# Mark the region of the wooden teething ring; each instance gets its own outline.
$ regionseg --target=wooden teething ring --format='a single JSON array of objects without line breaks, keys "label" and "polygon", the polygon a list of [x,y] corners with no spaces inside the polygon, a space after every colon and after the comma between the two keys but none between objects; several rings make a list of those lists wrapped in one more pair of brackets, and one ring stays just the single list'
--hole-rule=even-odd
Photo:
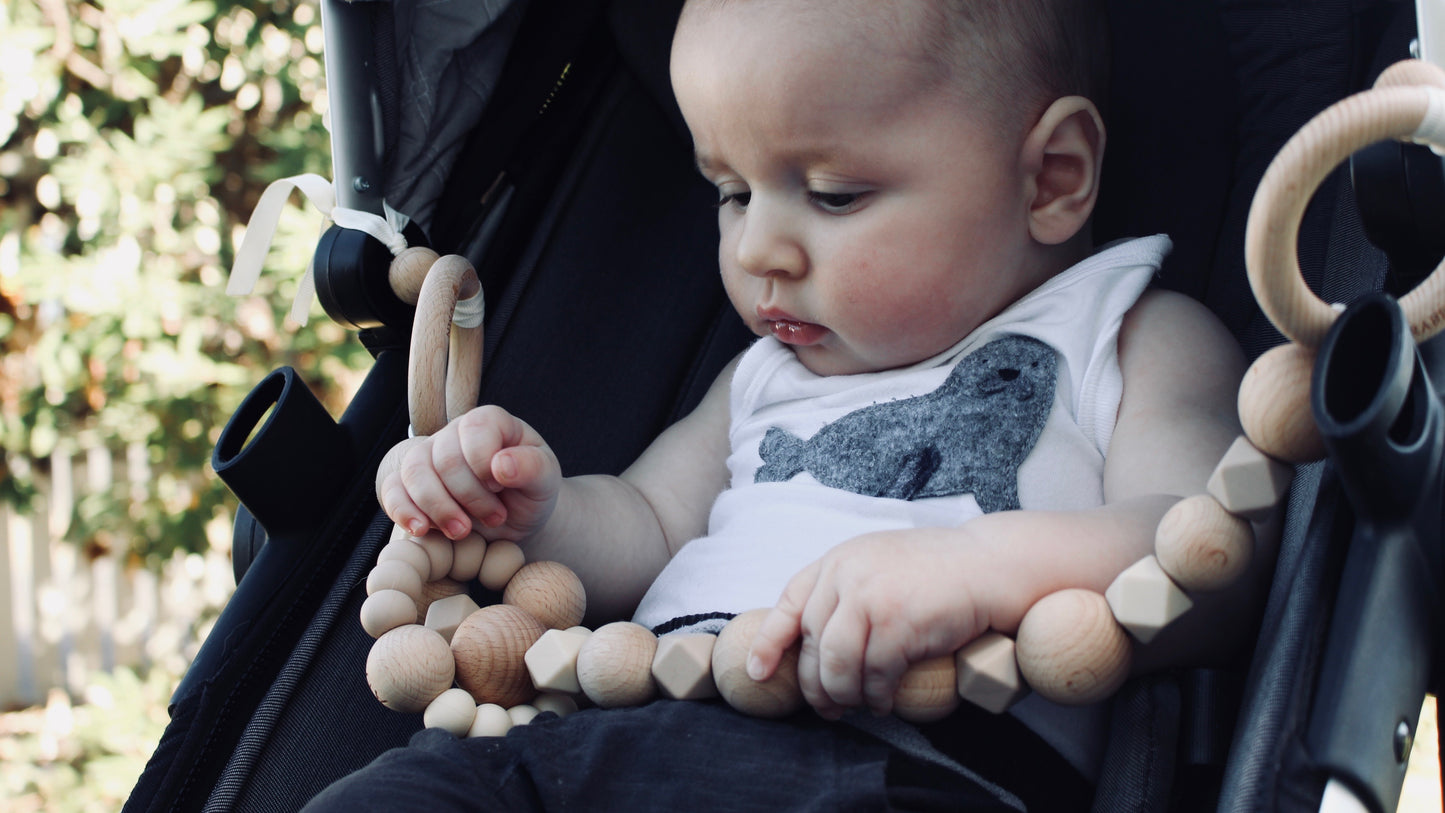
[{"label": "wooden teething ring", "polygon": [[453,325],[453,317],[459,300],[473,297],[481,290],[478,278],[470,262],[457,254],[438,258],[431,266],[421,284],[411,338],[408,373],[408,401],[413,431],[417,436],[433,434],[455,418],[476,406],[479,395],[483,344],[481,326],[465,327]]},{"label": "wooden teething ring", "polygon": [[[1336,316],[1336,310],[1318,298],[1304,283],[1296,254],[1299,227],[1308,202],[1323,179],[1354,151],[1387,138],[1424,141],[1445,150],[1445,71],[1427,63],[1415,61],[1397,64],[1383,74],[1373,89],[1351,96],[1322,112],[1288,141],[1264,175],[1254,200],[1246,231],[1246,258],[1250,283],[1264,312],[1285,336],[1310,348],[1318,347]],[[1441,264],[1427,279],[1399,301],[1417,341],[1433,336],[1445,325],[1445,276]]]}]

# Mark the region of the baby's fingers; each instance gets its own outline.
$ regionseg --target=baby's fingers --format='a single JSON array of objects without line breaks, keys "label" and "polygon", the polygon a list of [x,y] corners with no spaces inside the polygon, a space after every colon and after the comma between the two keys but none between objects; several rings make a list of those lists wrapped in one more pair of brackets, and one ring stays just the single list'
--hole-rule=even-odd
[{"label": "baby's fingers", "polygon": [[501,487],[518,491],[527,498],[539,501],[547,500],[559,490],[561,478],[560,467],[554,455],[546,447],[518,446],[503,450],[493,457],[491,463],[491,475]]},{"label": "baby's fingers", "polygon": [[747,664],[747,672],[754,681],[762,681],[771,677],[781,661],[783,654],[800,636],[802,612],[817,581],[819,566],[815,563],[802,571],[789,582],[777,604],[763,620],[754,639]]}]

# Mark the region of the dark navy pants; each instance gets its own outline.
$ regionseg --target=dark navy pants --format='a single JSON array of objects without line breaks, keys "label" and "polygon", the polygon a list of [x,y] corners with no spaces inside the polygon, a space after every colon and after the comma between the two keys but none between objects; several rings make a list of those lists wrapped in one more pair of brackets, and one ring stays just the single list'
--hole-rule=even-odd
[{"label": "dark navy pants", "polygon": [[[408,747],[393,749],[319,794],[306,808],[307,813],[357,813],[368,810],[437,813],[498,810],[595,811],[760,811],[1011,810],[992,791],[952,771],[913,759],[868,734],[803,713],[782,722],[743,717],[720,703],[661,701],[636,709],[586,710],[561,719],[547,714],[501,738],[457,739],[437,728],[417,733]],[[1021,768],[1032,786],[1084,794],[1052,799],[1043,810],[1087,809],[1087,787],[1075,773],[1062,779],[1047,775],[1063,764],[1028,764],[1026,754]],[[1010,744],[992,740],[984,746],[992,753],[1007,753]]]}]

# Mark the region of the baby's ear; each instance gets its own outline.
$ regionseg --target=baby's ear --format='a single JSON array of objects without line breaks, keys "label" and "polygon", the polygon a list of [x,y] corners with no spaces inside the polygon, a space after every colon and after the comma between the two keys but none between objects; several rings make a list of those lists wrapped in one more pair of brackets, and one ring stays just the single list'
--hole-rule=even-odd
[{"label": "baby's ear", "polygon": [[1048,245],[1056,245],[1067,241],[1080,231],[1088,221],[1097,198],[1105,141],[1105,131],[1099,112],[1092,102],[1081,96],[1067,96],[1054,101],[1026,137],[1021,158],[1030,180],[1030,231],[1035,240]]}]

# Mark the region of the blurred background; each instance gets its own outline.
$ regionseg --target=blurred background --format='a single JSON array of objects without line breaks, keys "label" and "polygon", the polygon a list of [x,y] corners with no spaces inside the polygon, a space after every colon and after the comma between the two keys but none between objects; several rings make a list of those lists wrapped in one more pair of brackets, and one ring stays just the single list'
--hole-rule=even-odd
[{"label": "blurred background", "polygon": [[212,447],[229,414],[255,383],[278,365],[293,365],[338,415],[369,359],[360,344],[320,313],[303,328],[285,318],[323,222],[300,198],[286,210],[257,293],[241,299],[224,295],[225,280],[250,211],[268,182],[304,171],[330,175],[320,27],[315,0],[245,3],[205,0],[6,0],[0,7],[0,713],[0,798],[6,811],[117,810],[162,733],[169,694],[234,585],[228,548],[234,500],[208,468]]},{"label": "blurred background", "polygon": [[[293,366],[338,416],[370,359],[355,339],[319,313],[304,328],[286,318],[323,220],[298,203],[285,211],[258,290],[244,299],[225,296],[225,280],[247,219],[268,182],[305,171],[330,176],[321,32],[315,0],[240,3],[206,0],[5,0],[0,5],[0,797],[7,812],[119,810],[165,727],[168,696],[234,587],[229,546],[234,500],[209,469],[211,450],[228,416],[252,386],[278,365]],[[1433,699],[1423,720],[1401,810],[1440,810]]]}]

